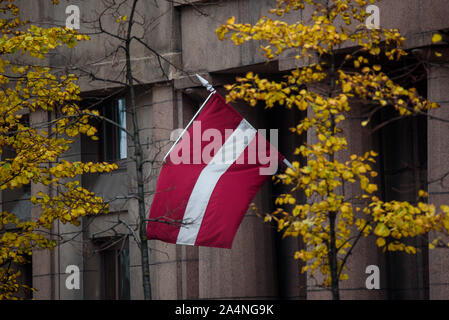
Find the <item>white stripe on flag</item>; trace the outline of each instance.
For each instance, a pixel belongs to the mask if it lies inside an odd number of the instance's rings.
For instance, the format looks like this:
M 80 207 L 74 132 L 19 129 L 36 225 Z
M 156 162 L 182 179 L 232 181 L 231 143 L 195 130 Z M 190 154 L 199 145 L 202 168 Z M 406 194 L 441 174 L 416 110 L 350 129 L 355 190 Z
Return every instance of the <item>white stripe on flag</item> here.
M 227 170 L 240 156 L 249 144 L 254 138 L 256 134 L 256 130 L 244 119 L 243 119 L 233 133 L 229 137 L 207 166 L 202 170 L 190 196 L 188 201 L 183 219 L 184 225 L 181 226 L 177 239 L 177 244 L 194 245 L 205 213 L 211 196 L 217 183 L 221 177 Z

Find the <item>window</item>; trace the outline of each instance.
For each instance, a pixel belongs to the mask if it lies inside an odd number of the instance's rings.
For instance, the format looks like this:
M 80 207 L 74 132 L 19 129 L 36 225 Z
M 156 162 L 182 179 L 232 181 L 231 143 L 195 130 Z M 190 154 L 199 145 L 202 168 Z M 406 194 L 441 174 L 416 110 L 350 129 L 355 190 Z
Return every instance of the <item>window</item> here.
M 102 160 L 111 162 L 127 158 L 127 137 L 126 132 L 107 120 L 103 120 L 100 130 L 101 132 L 100 139 L 102 143 L 100 153 Z M 100 105 L 100 110 L 101 115 L 119 125 L 121 128 L 126 129 L 126 102 L 124 98 L 114 98 L 106 101 Z
M 2 203 L 4 211 L 12 212 L 16 214 L 20 221 L 25 221 L 31 219 L 31 204 L 29 200 L 31 193 L 31 183 L 23 185 L 19 188 L 9 189 L 2 190 L 1 194 L 2 196 Z M 2 148 L 2 153 L 0 156 L 1 160 L 11 162 L 17 155 L 17 150 L 13 147 L 9 145 L 3 145 Z M 20 123 L 26 126 L 30 126 L 29 114 L 24 114 L 20 120 Z M 12 136 L 17 129 L 15 126 L 7 135 Z
M 101 258 L 101 298 L 104 300 L 130 300 L 130 291 L 129 248 L 129 243 L 127 238 L 117 242 L 117 240 L 111 239 L 103 244 L 100 252 Z M 111 247 L 111 241 L 113 245 Z
M 13 264 L 12 267 L 15 271 L 20 271 L 20 275 L 17 280 L 17 282 L 23 285 L 27 285 L 28 287 L 32 287 L 32 257 L 30 256 L 24 255 L 25 258 L 27 262 L 24 264 L 19 265 L 17 264 Z M 24 288 L 21 288 L 18 294 L 19 297 L 25 299 L 29 300 L 33 298 L 33 294 L 32 291 Z
M 418 115 L 407 117 L 394 121 L 398 116 L 398 112 L 391 107 L 386 107 L 377 113 L 375 121 L 376 125 L 385 124 L 374 134 L 378 144 L 379 156 L 378 162 L 379 168 L 379 183 L 382 200 L 387 201 L 407 201 L 416 205 L 418 190 L 426 190 L 427 186 L 427 119 L 425 115 Z M 405 242 L 418 248 L 418 253 L 411 255 L 399 251 L 386 253 L 386 283 L 388 291 L 389 299 L 428 299 L 429 295 L 428 246 L 426 237 L 415 237 L 417 238 L 406 239 Z M 422 73 L 415 76 L 421 80 L 413 84 L 418 90 L 421 96 L 427 97 L 427 80 L 425 70 L 417 69 Z

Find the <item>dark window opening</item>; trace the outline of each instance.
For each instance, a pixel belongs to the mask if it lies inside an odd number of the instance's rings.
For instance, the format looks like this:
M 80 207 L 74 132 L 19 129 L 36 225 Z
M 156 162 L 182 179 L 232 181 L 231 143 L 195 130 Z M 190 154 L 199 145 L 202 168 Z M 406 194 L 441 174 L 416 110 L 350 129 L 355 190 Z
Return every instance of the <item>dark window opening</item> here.
M 101 105 L 101 115 L 115 123 L 108 122 L 107 120 L 103 120 L 101 129 L 102 155 L 102 161 L 115 161 L 127 158 L 127 139 L 126 132 L 120 128 L 126 129 L 126 103 L 124 98 L 114 98 Z
M 393 121 L 399 114 L 391 105 L 384 108 L 379 112 L 375 121 L 377 125 L 391 121 L 375 133 L 379 151 L 378 163 L 379 167 L 379 184 L 382 200 L 386 201 L 399 200 L 416 204 L 419 189 L 426 190 L 427 172 L 427 117 L 423 115 L 417 115 L 403 118 Z M 407 244 L 412 245 L 418 248 L 417 254 L 409 254 L 402 252 L 386 252 L 386 258 L 387 282 L 389 299 L 428 299 L 428 246 L 426 237 L 407 239 Z M 425 76 L 417 74 L 415 79 L 425 79 L 412 84 L 423 97 L 427 97 Z
M 307 274 L 301 273 L 301 269 L 305 264 L 297 260 L 293 259 L 294 252 L 302 249 L 304 245 L 301 237 L 284 237 L 282 232 L 275 231 L 274 237 L 276 266 L 277 290 L 277 294 L 280 299 L 307 299 Z M 292 134 L 289 128 L 294 127 L 307 115 L 305 112 L 301 111 L 296 108 L 290 109 L 278 105 L 274 108 L 263 111 L 265 118 L 267 128 L 278 130 L 278 140 L 275 145 L 283 156 L 284 155 L 289 162 L 298 161 L 303 165 L 305 160 L 295 154 L 295 149 L 305 142 L 306 135 L 300 136 L 296 134 Z M 276 208 L 275 200 L 278 195 L 289 192 L 291 188 L 280 183 L 272 183 L 270 184 L 272 197 L 270 205 L 272 209 Z M 304 193 L 298 189 L 295 195 L 299 204 L 306 201 Z M 282 163 L 278 163 L 279 167 L 284 170 L 286 166 Z M 267 139 L 270 139 L 268 129 L 267 131 Z M 275 143 L 271 140 L 270 143 Z
M 130 300 L 130 272 L 129 268 L 130 264 L 129 257 L 129 243 L 128 238 L 122 239 L 114 239 L 112 238 L 107 241 L 103 242 L 99 251 L 101 258 L 101 299 L 106 300 Z
M 17 272 L 21 272 L 20 273 L 16 280 L 19 285 L 19 291 L 13 295 L 19 298 L 29 300 L 33 299 L 33 293 L 31 289 L 32 287 L 32 257 L 27 255 L 23 255 L 26 262 L 22 264 L 18 264 L 13 262 L 9 265 L 7 264 L 3 265 L 3 268 L 10 268 L 10 275 Z M 27 287 L 21 287 L 25 285 Z
M 3 210 L 9 212 L 16 214 L 20 221 L 25 221 L 31 219 L 31 205 L 29 201 L 31 194 L 31 183 L 26 184 L 12 189 L 6 189 L 1 191 L 2 199 Z M 16 149 L 8 145 L 4 145 L 2 148 L 1 160 L 11 163 L 17 155 Z M 19 122 L 24 125 L 29 127 L 30 123 L 29 114 L 24 114 Z M 13 127 L 7 135 L 14 135 L 18 127 Z
M 91 124 L 95 126 L 98 130 L 97 134 L 99 141 L 94 141 L 88 137 L 82 136 L 83 152 L 83 161 L 98 161 L 115 162 L 127 158 L 127 135 L 125 131 L 127 129 L 126 120 L 126 100 L 122 97 L 115 96 L 107 99 L 101 98 L 85 98 L 83 102 L 84 107 L 93 109 L 98 111 L 105 119 L 100 119 L 92 120 Z

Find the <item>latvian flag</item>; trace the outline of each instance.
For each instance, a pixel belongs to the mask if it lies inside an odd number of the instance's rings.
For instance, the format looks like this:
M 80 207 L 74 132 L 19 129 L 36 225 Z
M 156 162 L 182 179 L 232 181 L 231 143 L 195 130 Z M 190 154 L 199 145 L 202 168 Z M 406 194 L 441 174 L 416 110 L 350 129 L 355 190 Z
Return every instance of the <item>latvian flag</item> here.
M 238 228 L 254 197 L 266 180 L 276 172 L 278 165 L 283 159 L 276 149 L 232 107 L 217 93 L 212 93 L 204 108 L 167 157 L 158 179 L 155 195 L 151 206 L 147 228 L 148 239 L 158 239 L 166 242 L 187 245 L 230 248 Z

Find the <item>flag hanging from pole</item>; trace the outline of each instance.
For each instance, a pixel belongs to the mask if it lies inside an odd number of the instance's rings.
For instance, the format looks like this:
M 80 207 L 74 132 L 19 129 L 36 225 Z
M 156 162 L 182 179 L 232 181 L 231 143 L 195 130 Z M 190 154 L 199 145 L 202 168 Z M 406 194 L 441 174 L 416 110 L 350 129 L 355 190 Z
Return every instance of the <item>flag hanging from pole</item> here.
M 153 201 L 151 206 L 147 228 L 148 239 L 158 239 L 166 242 L 187 245 L 230 248 L 238 228 L 254 197 L 266 180 L 277 171 L 278 163 L 284 160 L 277 150 L 231 106 L 217 93 L 212 93 L 196 119 L 167 155 L 159 176 Z

